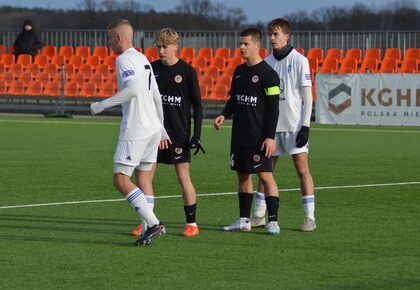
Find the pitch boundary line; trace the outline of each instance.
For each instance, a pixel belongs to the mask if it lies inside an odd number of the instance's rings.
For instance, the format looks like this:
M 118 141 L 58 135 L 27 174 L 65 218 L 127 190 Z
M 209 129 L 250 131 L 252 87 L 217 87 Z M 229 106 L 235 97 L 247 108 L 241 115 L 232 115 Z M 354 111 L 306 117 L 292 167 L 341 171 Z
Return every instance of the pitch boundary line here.
M 40 207 L 62 205 L 83 204 L 94 203 L 117 202 L 127 200 L 123 198 L 117 199 L 91 200 L 80 201 L 58 202 L 45 203 L 37 204 L 15 205 L 5 206 L 0 206 L 0 209 L 25 208 L 34 207 Z M 330 186 L 324 186 L 316 187 L 315 190 L 345 189 L 354 188 L 382 187 L 394 186 L 409 185 L 416 185 L 420 184 L 420 181 L 415 181 L 413 182 L 385 183 L 381 184 L 372 184 L 352 185 Z M 237 192 L 226 192 L 222 193 L 207 193 L 197 194 L 197 197 L 217 196 L 230 195 L 237 194 Z M 154 197 L 157 199 L 162 199 L 179 198 L 183 195 L 172 195 L 170 196 L 160 196 Z M 289 189 L 281 189 L 280 192 L 300 191 L 300 188 L 291 188 Z
M 119 126 L 121 123 L 113 122 L 86 122 L 82 121 L 78 122 L 67 121 L 69 122 L 61 121 L 48 121 L 26 120 L 10 120 L 0 119 L 0 123 L 26 123 L 43 124 L 41 123 L 50 124 L 58 124 L 81 125 L 98 125 Z M 420 134 L 420 130 L 416 131 L 412 130 L 391 130 L 383 129 L 385 130 L 369 129 L 364 129 L 342 128 L 311 128 L 311 130 L 316 131 L 334 131 L 357 132 L 370 132 L 393 133 L 411 133 Z M 209 128 L 213 128 L 213 125 L 202 125 L 202 127 Z M 225 124 L 224 127 L 227 128 L 231 128 L 231 124 Z

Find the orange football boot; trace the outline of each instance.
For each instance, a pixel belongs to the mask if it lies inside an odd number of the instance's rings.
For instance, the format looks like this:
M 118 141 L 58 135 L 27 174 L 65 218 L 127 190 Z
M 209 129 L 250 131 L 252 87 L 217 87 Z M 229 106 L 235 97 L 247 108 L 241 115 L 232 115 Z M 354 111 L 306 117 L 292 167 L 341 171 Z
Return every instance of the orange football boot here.
M 136 229 L 131 232 L 131 236 L 141 236 L 142 232 L 142 224 L 139 224 L 136 228 Z
M 198 226 L 194 225 L 191 225 L 187 224 L 183 233 L 184 236 L 188 237 L 197 236 L 199 235 L 199 231 Z

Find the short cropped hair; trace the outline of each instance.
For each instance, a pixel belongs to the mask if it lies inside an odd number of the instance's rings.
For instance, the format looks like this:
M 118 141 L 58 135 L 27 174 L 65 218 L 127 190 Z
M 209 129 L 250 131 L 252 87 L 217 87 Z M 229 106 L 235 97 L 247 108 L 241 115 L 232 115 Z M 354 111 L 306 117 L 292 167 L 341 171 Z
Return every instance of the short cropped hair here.
M 268 32 L 272 32 L 277 28 L 281 28 L 283 32 L 287 34 L 291 32 L 289 20 L 285 18 L 277 18 L 270 21 L 267 27 L 268 28 Z
M 155 41 L 156 45 L 162 45 L 177 44 L 178 42 L 179 36 L 177 32 L 174 29 L 170 28 L 164 28 L 160 30 L 156 36 Z
M 131 26 L 130 22 L 126 19 L 120 19 L 116 20 L 112 22 L 108 25 L 107 30 L 111 30 L 122 25 L 127 25 L 131 27 Z
M 249 28 L 244 30 L 240 33 L 240 37 L 243 37 L 250 36 L 255 40 L 258 42 L 261 42 L 262 38 L 262 34 L 261 30 L 260 30 L 256 28 Z

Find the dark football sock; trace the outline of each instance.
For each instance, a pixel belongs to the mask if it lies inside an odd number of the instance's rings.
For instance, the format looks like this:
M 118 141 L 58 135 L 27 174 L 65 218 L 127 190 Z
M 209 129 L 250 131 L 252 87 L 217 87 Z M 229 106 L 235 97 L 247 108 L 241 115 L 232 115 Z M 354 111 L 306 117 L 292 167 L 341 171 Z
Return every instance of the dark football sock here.
M 240 213 L 240 217 L 246 218 L 250 218 L 251 209 L 252 205 L 253 197 L 253 193 L 238 192 L 239 205 Z
M 196 204 L 192 204 L 194 205 L 184 205 L 184 210 L 187 224 L 188 223 L 196 223 Z
M 278 217 L 279 201 L 279 197 L 273 196 L 266 196 L 265 199 L 267 207 L 268 215 L 268 222 L 274 221 L 278 221 Z

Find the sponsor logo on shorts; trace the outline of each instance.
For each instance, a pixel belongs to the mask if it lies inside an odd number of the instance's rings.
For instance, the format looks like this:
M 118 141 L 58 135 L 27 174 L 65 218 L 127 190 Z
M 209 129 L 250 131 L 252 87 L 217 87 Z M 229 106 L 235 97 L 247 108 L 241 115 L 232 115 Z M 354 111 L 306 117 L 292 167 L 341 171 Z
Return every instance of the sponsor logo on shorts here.
M 261 159 L 260 155 L 257 154 L 253 156 L 253 160 L 256 162 L 259 162 Z
M 176 83 L 181 83 L 183 79 L 181 75 L 176 75 L 174 79 Z
M 259 79 L 258 75 L 254 75 L 252 78 L 252 82 L 255 83 L 256 83 L 260 80 Z
M 182 148 L 178 147 L 176 148 L 174 149 L 176 150 L 174 150 L 176 154 L 182 154 L 183 150 Z

